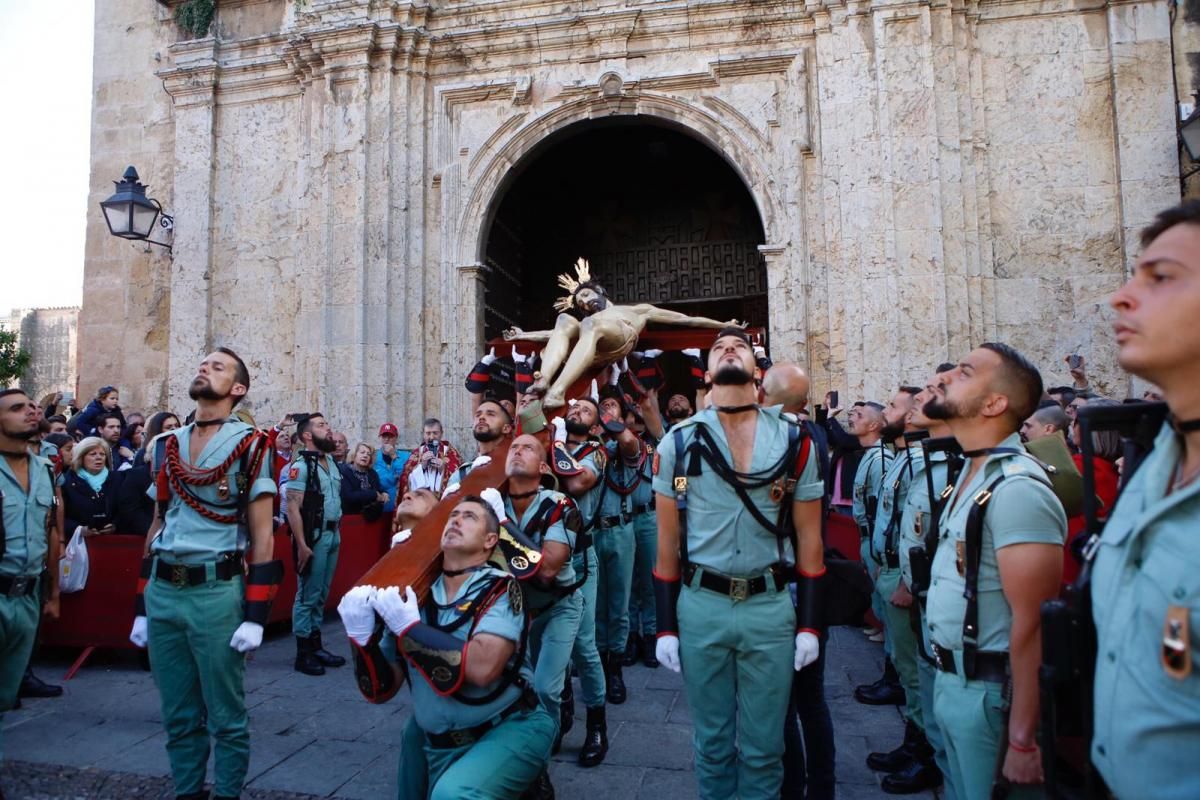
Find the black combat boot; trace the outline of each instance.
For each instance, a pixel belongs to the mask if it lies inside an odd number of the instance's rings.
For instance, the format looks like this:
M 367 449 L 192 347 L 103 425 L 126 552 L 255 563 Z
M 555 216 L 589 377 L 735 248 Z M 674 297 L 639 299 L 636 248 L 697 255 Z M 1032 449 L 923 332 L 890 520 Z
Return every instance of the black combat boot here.
M 911 722 L 906 722 L 904 740 L 898 748 L 887 752 L 873 752 L 868 755 L 866 762 L 868 767 L 876 772 L 896 773 L 907 769 L 916 762 L 919 749 L 922 745 L 928 750 L 928 745 L 920 728 Z
M 568 674 L 560 698 L 560 727 L 551 754 L 556 754 L 560 751 L 563 738 L 573 728 L 574 718 L 574 703 L 573 686 Z
M 582 767 L 592 767 L 601 763 L 604 759 L 608 748 L 606 724 L 605 707 L 601 706 L 594 708 L 586 708 L 586 733 L 584 743 L 579 753 L 578 764 Z
M 208 790 L 201 790 L 199 791 L 180 795 L 176 795 L 175 800 L 209 800 L 210 795 Z
M 346 662 L 345 658 L 334 654 L 328 651 L 323 648 L 322 637 L 320 629 L 310 635 L 309 639 L 312 646 L 313 655 L 322 666 L 329 667 L 342 667 Z
M 530 786 L 521 796 L 521 800 L 554 800 L 555 796 L 554 789 L 549 776 L 547 767 L 541 772 Z
M 642 635 L 642 664 L 649 668 L 655 669 L 659 667 L 659 662 L 656 656 L 656 650 L 657 638 L 652 634 Z
M 603 652 L 601 656 L 606 682 L 606 699 L 609 704 L 619 705 L 624 703 L 627 698 L 627 692 L 622 673 L 620 653 L 612 652 Z
M 886 794 L 912 794 L 921 793 L 939 787 L 943 784 L 943 774 L 934 761 L 931 747 L 927 758 L 919 758 L 910 765 L 908 769 L 884 776 L 881 787 Z
M 20 684 L 18 694 L 19 698 L 47 698 L 58 697 L 63 694 L 62 686 L 49 684 L 43 681 L 32 672 L 31 666 L 27 666 Z
M 631 632 L 628 637 L 626 647 L 623 651 L 620 664 L 624 667 L 630 667 L 635 665 L 644 651 L 642 650 L 643 644 L 642 639 L 635 633 Z
M 304 674 L 312 676 L 320 676 L 325 674 L 325 669 L 315 655 L 313 651 L 313 644 L 311 638 L 296 636 L 297 653 L 294 665 L 295 670 Z
M 855 701 L 869 705 L 900 705 L 905 703 L 905 692 L 899 681 L 898 675 L 889 657 L 885 662 L 883 676 L 877 681 L 871 684 L 857 686 L 854 693 Z

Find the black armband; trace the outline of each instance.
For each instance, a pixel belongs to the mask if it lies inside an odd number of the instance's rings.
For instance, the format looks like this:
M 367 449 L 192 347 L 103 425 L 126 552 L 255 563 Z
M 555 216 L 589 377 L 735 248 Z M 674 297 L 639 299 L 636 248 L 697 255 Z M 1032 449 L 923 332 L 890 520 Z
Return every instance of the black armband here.
M 644 390 L 658 390 L 665 384 L 665 376 L 657 358 L 643 357 L 635 371 L 633 377 L 636 384 Z
M 405 656 L 439 696 L 450 696 L 461 687 L 465 679 L 466 654 L 468 642 L 422 622 L 418 622 L 410 626 L 400 639 L 400 646 Z
M 656 606 L 656 628 L 657 636 L 671 635 L 678 637 L 679 629 L 677 614 L 677 603 L 681 590 L 681 578 L 670 580 L 660 577 L 656 572 L 652 572 L 653 578 Z
M 144 592 L 152 573 L 153 557 L 155 556 L 149 555 L 142 559 L 140 568 L 139 577 L 135 599 L 135 616 L 146 616 Z
M 690 373 L 692 380 L 693 389 L 697 390 L 704 389 L 706 386 L 704 377 L 705 373 L 705 366 L 699 357 L 687 355 L 689 365 Z
M 245 590 L 245 607 L 244 620 L 265 626 L 269 618 L 270 608 L 284 575 L 283 561 L 278 560 L 249 564 Z
M 814 575 L 806 574 L 798 568 L 797 593 L 797 632 L 806 631 L 819 636 L 825 631 L 825 623 L 823 599 L 824 587 L 827 576 L 827 570 L 823 565 L 820 572 Z
M 534 379 L 534 356 L 531 355 L 522 361 L 515 359 L 515 389 L 517 394 L 524 394 L 528 393 Z
M 505 562 L 505 568 L 519 580 L 527 580 L 537 574 L 542 558 L 541 549 L 513 524 L 506 520 L 501 525 L 499 535 L 498 548 Z
M 396 694 L 403 682 L 397 675 L 398 671 L 383 653 L 380 645 L 381 637 L 377 632 L 365 647 L 350 639 L 354 662 L 356 682 L 360 691 L 369 702 L 377 704 L 385 702 Z
M 551 450 L 551 465 L 554 473 L 560 477 L 571 477 L 579 474 L 584 470 L 580 464 L 568 451 L 564 442 L 554 441 Z
M 465 386 L 468 392 L 474 394 L 483 394 L 486 390 L 490 382 L 490 378 L 489 365 L 480 360 L 471 370 L 466 377 Z

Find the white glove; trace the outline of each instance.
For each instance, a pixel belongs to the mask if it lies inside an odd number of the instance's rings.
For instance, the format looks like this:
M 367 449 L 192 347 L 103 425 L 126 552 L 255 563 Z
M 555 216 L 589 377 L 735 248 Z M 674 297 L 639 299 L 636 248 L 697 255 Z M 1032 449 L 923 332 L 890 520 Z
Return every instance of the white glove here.
M 524 363 L 530 359 L 530 356 L 526 356 L 518 352 L 517 346 L 516 348 L 515 344 L 512 348 L 512 358 L 515 363 Z
M 622 367 L 628 369 L 627 363 L 622 364 L 614 363 L 609 371 L 609 375 L 607 381 L 608 385 L 618 385 Z
M 411 537 L 412 533 L 411 529 L 405 529 L 398 532 L 391 537 L 391 547 L 394 547 L 406 541 Z
M 677 673 L 681 672 L 681 665 L 679 653 L 679 640 L 677 636 L 666 635 L 657 637 L 656 644 L 656 659 L 670 670 Z
M 366 646 L 374 633 L 376 616 L 371 602 L 378 589 L 372 586 L 357 586 L 350 589 L 339 602 L 337 609 L 348 637 L 361 646 Z
M 699 348 L 691 348 L 682 350 L 682 353 L 686 356 L 695 357 L 693 358 L 700 359 L 701 352 Z
M 370 601 L 372 606 L 388 627 L 397 637 L 401 637 L 408 628 L 421 621 L 419 606 L 416 595 L 411 586 L 406 587 L 403 597 L 398 587 L 391 586 L 377 591 Z
M 507 519 L 507 514 L 503 498 L 500 492 L 494 488 L 487 488 L 480 493 L 480 497 L 488 503 L 492 508 L 498 519 L 502 522 Z
M 481 359 L 481 363 L 485 365 L 491 365 L 497 358 L 494 346 L 492 347 L 488 354 L 484 355 Z
M 135 617 L 129 638 L 134 645 L 139 648 L 146 648 L 148 640 L 148 633 L 147 616 L 140 615 Z
M 586 395 L 594 401 L 598 402 L 599 394 L 597 382 L 594 378 L 591 382 L 588 395 Z
M 555 442 L 566 442 L 567 437 L 566 420 L 561 416 L 560 416 L 553 419 L 551 423 L 554 429 L 554 433 L 553 438 Z
M 803 631 L 796 635 L 795 644 L 794 669 L 799 671 L 816 661 L 819 655 L 819 639 L 814 633 Z
M 490 463 L 492 459 L 487 455 L 479 455 L 471 464 L 472 469 L 481 467 Z
M 753 354 L 756 359 L 760 359 L 765 357 L 766 355 L 765 347 L 761 346 L 754 346 L 752 349 Z
M 658 349 L 647 349 L 640 357 L 647 359 L 652 359 L 656 358 L 662 354 L 664 350 Z
M 456 492 L 460 490 L 461 486 L 457 481 L 447 486 L 440 497 L 445 498 Z
M 235 631 L 230 641 L 230 647 L 243 654 L 252 650 L 258 649 L 262 645 L 263 627 L 260 623 L 243 621 Z

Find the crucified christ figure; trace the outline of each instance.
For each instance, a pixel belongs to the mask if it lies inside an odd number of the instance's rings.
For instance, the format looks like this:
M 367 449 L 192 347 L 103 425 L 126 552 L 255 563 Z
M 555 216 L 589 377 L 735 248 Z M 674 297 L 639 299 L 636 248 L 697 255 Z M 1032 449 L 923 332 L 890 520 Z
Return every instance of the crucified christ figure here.
M 555 308 L 560 311 L 553 330 L 526 332 L 516 327 L 503 331 L 504 339 L 543 343 L 541 374 L 533 383 L 530 392 L 542 397 L 543 408 L 551 409 L 565 405 L 567 389 L 591 367 L 610 364 L 626 356 L 632 351 L 647 323 L 652 322 L 712 329 L 731 327 L 745 328 L 746 324 L 737 320 L 723 322 L 703 317 L 693 317 L 647 304 L 623 305 L 611 304 L 603 287 L 591 279 L 588 262 L 580 258 L 574 266 L 578 280 L 561 274 L 557 281 L 569 294 L 555 302 Z M 583 316 L 582 322 L 566 312 L 576 308 Z

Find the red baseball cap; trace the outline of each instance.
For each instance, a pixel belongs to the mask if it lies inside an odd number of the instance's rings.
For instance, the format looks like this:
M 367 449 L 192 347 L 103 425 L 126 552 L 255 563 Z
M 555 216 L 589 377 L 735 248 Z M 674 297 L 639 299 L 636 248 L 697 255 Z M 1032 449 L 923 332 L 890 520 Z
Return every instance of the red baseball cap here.
M 389 435 L 394 436 L 398 436 L 398 428 L 393 424 L 389 422 L 381 425 L 379 432 L 379 436 Z

